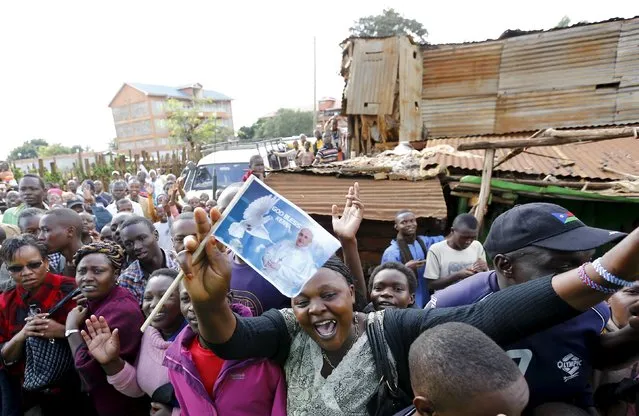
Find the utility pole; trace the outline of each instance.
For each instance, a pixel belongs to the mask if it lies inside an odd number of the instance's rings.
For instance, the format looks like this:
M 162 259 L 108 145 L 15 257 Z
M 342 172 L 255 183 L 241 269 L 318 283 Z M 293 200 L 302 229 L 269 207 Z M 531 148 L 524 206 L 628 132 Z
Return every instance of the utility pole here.
M 317 69 L 316 64 L 317 66 L 316 53 L 316 35 L 313 38 L 313 129 L 312 133 L 313 135 L 317 127 Z

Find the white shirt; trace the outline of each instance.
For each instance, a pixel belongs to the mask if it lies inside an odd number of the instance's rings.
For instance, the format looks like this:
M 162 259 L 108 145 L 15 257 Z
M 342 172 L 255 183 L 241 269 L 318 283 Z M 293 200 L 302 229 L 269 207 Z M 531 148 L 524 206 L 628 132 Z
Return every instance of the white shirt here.
M 133 209 L 133 213 L 136 215 L 143 217 L 145 216 L 141 206 L 140 204 L 134 201 L 129 201 L 132 203 Z M 118 213 L 117 208 L 115 200 L 114 202 L 107 206 L 106 210 L 110 212 L 112 216 L 114 216 Z
M 159 177 L 157 177 L 154 183 L 153 181 L 149 182 L 152 183 L 154 187 L 154 196 L 159 196 L 157 195 L 165 194 L 164 189 L 165 182 Z
M 481 243 L 477 240 L 473 241 L 469 247 L 463 250 L 456 250 L 450 247 L 445 240 L 431 245 L 427 256 L 426 267 L 424 277 L 431 280 L 435 280 L 446 277 L 467 268 L 473 264 L 479 259 L 486 260 L 485 252 Z
M 267 248 L 263 258 L 264 270 L 270 281 L 275 286 L 285 295 L 290 297 L 296 295 L 303 283 L 317 271 L 312 254 L 309 247 L 305 247 L 301 248 L 296 246 L 295 241 L 286 240 L 275 244 Z M 277 264 L 276 268 L 271 268 L 266 266 L 267 262 L 271 262 Z
M 173 242 L 170 231 L 171 227 L 170 223 L 167 221 L 166 223 L 158 222 L 154 223 L 154 228 L 158 231 L 159 237 L 159 243 L 160 247 L 164 249 L 165 251 L 170 252 L 173 250 Z

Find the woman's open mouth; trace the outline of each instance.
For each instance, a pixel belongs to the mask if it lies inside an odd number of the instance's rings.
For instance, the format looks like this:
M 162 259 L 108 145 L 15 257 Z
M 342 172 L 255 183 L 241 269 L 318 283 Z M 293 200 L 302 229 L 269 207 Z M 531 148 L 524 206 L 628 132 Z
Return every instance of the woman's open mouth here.
M 337 320 L 324 320 L 313 324 L 313 326 L 316 332 L 321 339 L 330 339 L 336 334 L 337 328 Z
M 396 306 L 396 304 L 388 301 L 381 301 L 376 305 L 381 308 L 395 308 Z

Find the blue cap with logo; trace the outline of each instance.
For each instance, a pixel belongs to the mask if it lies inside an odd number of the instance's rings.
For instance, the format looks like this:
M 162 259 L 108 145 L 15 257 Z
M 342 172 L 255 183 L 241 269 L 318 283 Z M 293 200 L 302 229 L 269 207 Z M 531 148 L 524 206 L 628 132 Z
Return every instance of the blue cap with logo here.
M 621 232 L 608 230 L 587 226 L 569 211 L 559 205 L 547 203 L 531 203 L 516 206 L 500 215 L 493 223 L 484 245 L 486 252 L 491 258 L 498 254 L 505 254 L 529 246 L 536 246 L 559 251 L 579 251 L 590 250 L 611 242 L 619 240 L 628 235 Z

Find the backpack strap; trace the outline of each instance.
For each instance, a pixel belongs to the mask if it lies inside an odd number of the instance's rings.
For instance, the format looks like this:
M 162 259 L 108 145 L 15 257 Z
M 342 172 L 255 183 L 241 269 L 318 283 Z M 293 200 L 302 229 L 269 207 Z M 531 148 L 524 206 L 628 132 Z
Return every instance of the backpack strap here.
M 382 316 L 378 313 L 373 313 L 369 315 L 366 329 L 367 335 L 372 352 L 378 377 L 380 378 L 380 383 L 387 383 L 390 391 L 394 396 L 399 393 L 397 373 L 395 367 L 395 360 L 387 344 L 382 325 Z
M 416 240 L 420 246 L 424 254 L 424 261 L 427 257 L 428 253 L 428 249 L 420 236 L 416 236 Z

